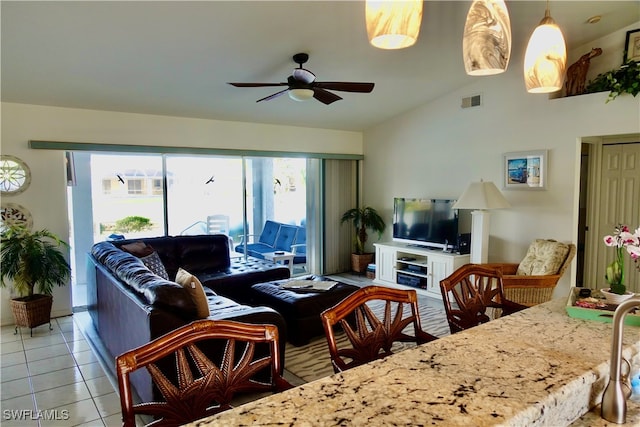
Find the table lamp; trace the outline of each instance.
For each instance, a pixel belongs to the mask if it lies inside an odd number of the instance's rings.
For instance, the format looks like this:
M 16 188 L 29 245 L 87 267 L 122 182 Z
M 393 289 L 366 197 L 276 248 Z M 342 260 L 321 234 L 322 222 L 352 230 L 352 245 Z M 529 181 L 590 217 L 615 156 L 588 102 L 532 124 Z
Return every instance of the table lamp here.
M 488 243 L 489 237 L 490 215 L 489 209 L 509 208 L 510 204 L 496 187 L 493 182 L 485 182 L 481 180 L 480 182 L 472 182 L 466 189 L 453 206 L 454 209 L 474 209 L 471 213 L 472 217 L 471 237 L 470 260 L 471 263 L 487 263 L 488 257 Z

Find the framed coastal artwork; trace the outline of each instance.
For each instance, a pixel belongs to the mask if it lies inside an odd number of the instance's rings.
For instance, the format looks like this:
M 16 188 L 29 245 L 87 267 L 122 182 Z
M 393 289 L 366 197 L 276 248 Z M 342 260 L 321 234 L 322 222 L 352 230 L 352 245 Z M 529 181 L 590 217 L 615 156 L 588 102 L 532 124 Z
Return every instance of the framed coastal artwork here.
M 546 189 L 547 183 L 546 171 L 547 167 L 547 150 L 538 150 L 536 151 L 512 152 L 503 154 L 503 188 L 511 190 L 542 190 Z
M 627 63 L 630 59 L 636 62 L 640 62 L 640 29 L 636 29 L 627 32 L 626 35 L 624 54 L 624 59 L 623 63 Z

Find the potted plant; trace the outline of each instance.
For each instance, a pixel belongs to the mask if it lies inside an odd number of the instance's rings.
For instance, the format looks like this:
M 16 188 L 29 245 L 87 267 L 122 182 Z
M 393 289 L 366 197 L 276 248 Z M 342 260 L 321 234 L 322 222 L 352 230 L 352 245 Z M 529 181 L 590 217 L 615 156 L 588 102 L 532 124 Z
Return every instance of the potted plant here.
M 373 261 L 374 253 L 365 253 L 365 244 L 368 238 L 367 230 L 371 230 L 377 233 L 379 240 L 386 227 L 385 222 L 375 209 L 371 207 L 366 206 L 359 208 L 354 208 L 350 209 L 344 213 L 341 219 L 341 223 L 352 222 L 355 229 L 355 249 L 351 256 L 352 264 L 352 271 L 360 273 L 366 271 L 367 265 Z
M 627 93 L 636 96 L 640 93 L 640 62 L 629 60 L 618 69 L 608 71 L 597 76 L 587 84 L 585 92 L 590 93 L 606 91 L 610 91 L 609 95 L 606 102 L 610 102 L 620 95 Z
M 54 234 L 47 230 L 32 231 L 22 226 L 11 225 L 5 227 L 0 234 L 0 260 L 2 267 L 0 274 L 0 286 L 6 287 L 9 279 L 13 288 L 19 296 L 11 299 L 11 306 L 16 326 L 33 328 L 50 322 L 53 285 L 65 286 L 70 275 L 70 267 L 60 249 L 61 246 L 69 247 L 67 243 Z
M 631 258 L 636 262 L 640 259 L 640 227 L 633 233 L 631 233 L 629 227 L 625 225 L 618 225 L 613 235 L 608 235 L 604 237 L 604 242 L 606 246 L 615 248 L 615 256 L 613 261 L 606 267 L 605 274 L 605 279 L 610 287 L 601 290 L 608 302 L 617 304 L 634 295 L 633 293 L 627 291 L 624 282 L 624 253 L 628 252 Z

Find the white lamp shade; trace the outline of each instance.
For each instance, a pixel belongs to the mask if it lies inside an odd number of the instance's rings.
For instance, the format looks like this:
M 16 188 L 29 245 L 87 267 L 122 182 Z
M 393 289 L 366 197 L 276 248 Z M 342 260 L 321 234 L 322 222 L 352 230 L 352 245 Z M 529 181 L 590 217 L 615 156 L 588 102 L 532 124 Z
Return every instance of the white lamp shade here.
M 419 34 L 422 17 L 423 0 L 400 0 L 396 1 L 390 0 L 383 1 L 367 0 L 365 8 L 366 26 L 369 40 L 372 45 L 378 48 L 385 49 L 399 49 L 411 46 L 416 42 Z
M 504 72 L 508 66 L 511 50 L 511 32 L 510 19 L 507 7 L 503 0 L 474 0 L 468 12 L 463 35 L 463 58 L 466 74 L 475 76 L 492 75 Z
M 288 94 L 290 98 L 296 101 L 302 102 L 307 100 L 313 97 L 314 93 L 315 92 L 311 89 L 303 89 L 297 88 L 299 89 L 292 89 L 288 91 Z
M 529 93 L 549 93 L 558 91 L 562 88 L 566 69 L 566 45 L 561 30 L 555 22 L 548 14 L 548 9 L 547 13 L 533 33 L 529 41 L 525 55 L 524 66 L 524 76 L 526 88 Z
M 509 208 L 510 204 L 502 194 L 492 182 L 487 182 L 481 181 L 479 182 L 472 182 L 463 193 L 454 205 L 453 209 L 468 209 L 487 210 L 494 209 Z

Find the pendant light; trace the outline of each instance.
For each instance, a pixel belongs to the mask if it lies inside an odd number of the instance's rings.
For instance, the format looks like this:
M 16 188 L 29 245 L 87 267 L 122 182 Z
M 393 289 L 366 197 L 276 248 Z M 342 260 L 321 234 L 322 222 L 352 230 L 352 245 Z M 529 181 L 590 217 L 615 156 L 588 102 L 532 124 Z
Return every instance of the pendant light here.
M 526 88 L 529 93 L 549 93 L 558 91 L 562 88 L 566 67 L 566 46 L 561 30 L 551 17 L 549 11 L 549 0 L 547 0 L 547 5 L 544 17 L 532 34 L 526 50 L 524 64 L 524 76 Z
M 509 14 L 504 0 L 474 0 L 468 12 L 463 35 L 463 58 L 466 74 L 476 76 L 481 76 L 499 74 L 506 70 L 509 62 L 511 50 L 511 30 Z
M 365 8 L 366 20 L 366 26 L 369 40 L 372 45 L 378 48 L 385 49 L 402 49 L 413 45 L 417 40 L 422 19 L 422 14 L 423 0 L 387 0 L 383 1 L 367 0 Z

